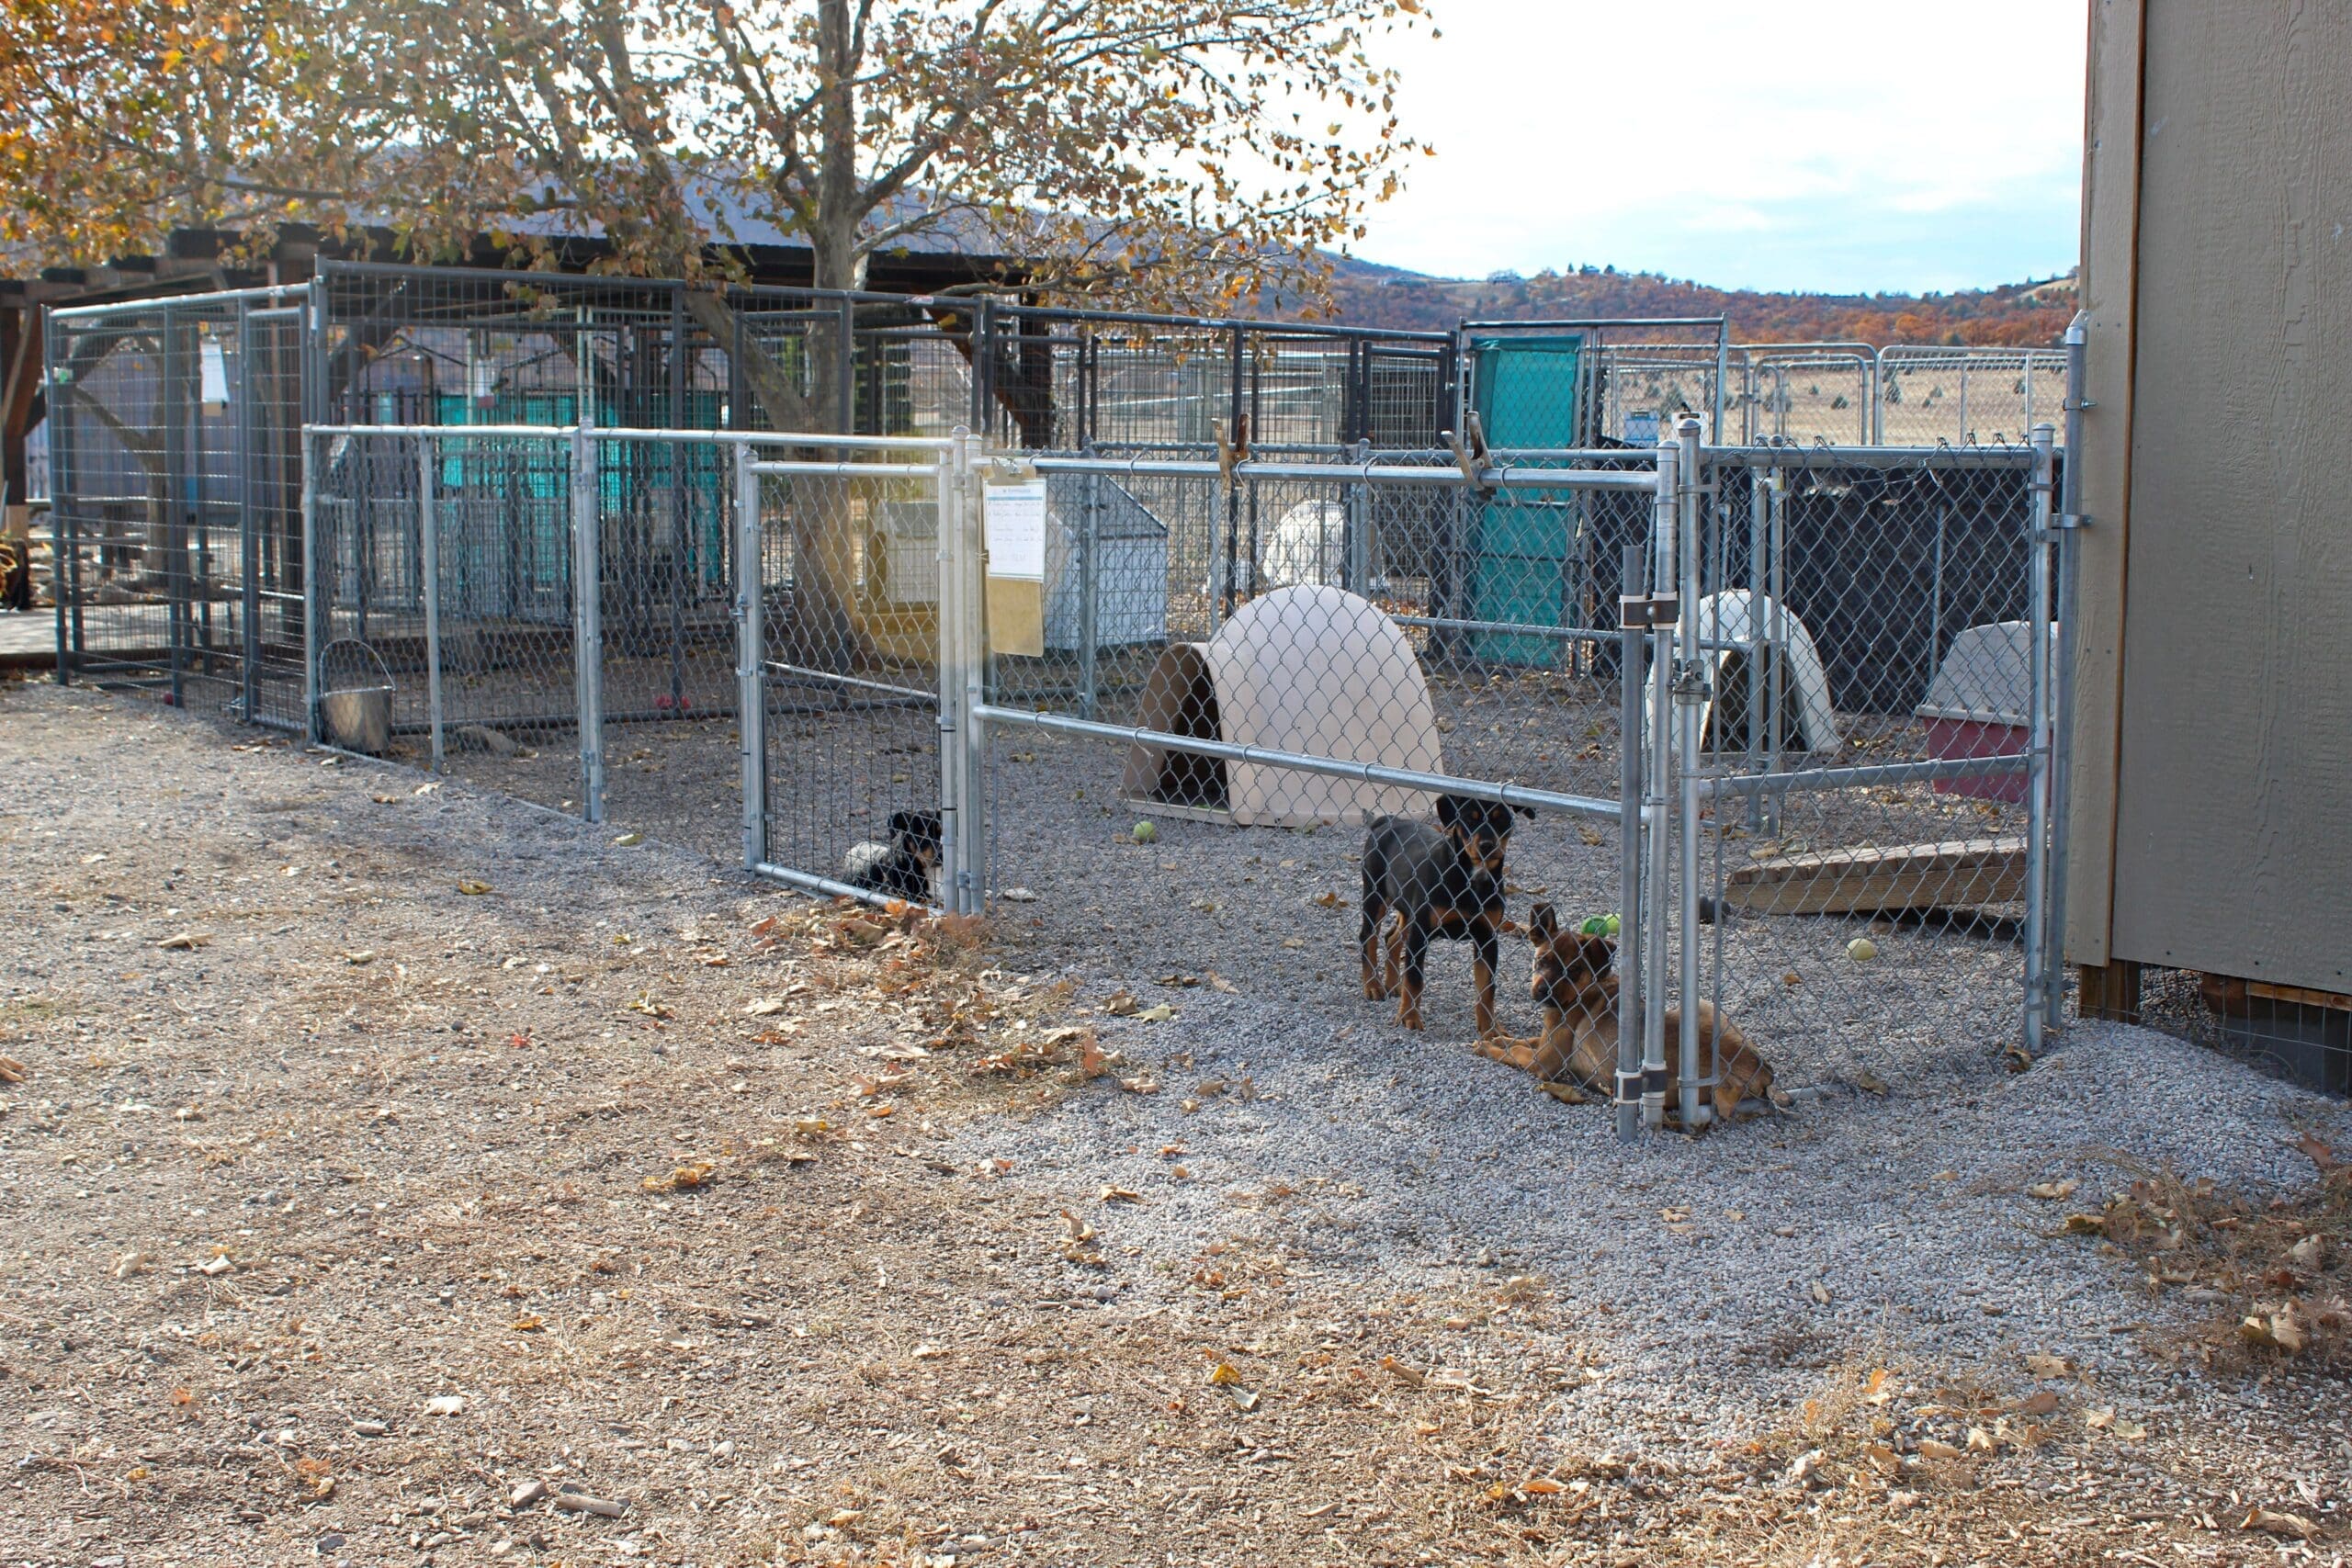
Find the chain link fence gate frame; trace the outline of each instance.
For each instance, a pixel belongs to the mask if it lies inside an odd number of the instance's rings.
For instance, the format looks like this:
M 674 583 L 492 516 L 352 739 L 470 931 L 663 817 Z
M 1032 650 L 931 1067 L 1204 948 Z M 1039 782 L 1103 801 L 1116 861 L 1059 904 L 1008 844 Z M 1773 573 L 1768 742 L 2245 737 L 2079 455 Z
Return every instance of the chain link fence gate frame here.
M 1675 853 L 1657 885 L 1671 883 L 1679 971 L 1673 989 L 1775 1034 L 1843 1049 L 1860 1082 L 1879 1043 L 1894 1033 L 1987 1034 L 1960 1045 L 2016 1043 L 2037 1054 L 2063 995 L 2054 895 L 2059 846 L 2053 785 L 2064 752 L 2062 592 L 2071 550 L 2070 520 L 2058 510 L 2056 433 L 2045 423 L 2019 446 L 1952 447 L 1707 446 L 1694 420 L 1678 430 L 1686 466 L 1703 479 L 1686 491 L 1679 574 L 1685 603 L 1674 654 Z M 1931 928 L 1941 944 L 1982 940 L 1985 957 L 1962 976 L 1909 961 Z M 1682 1009 L 1683 1061 L 1693 1062 L 1695 1007 Z

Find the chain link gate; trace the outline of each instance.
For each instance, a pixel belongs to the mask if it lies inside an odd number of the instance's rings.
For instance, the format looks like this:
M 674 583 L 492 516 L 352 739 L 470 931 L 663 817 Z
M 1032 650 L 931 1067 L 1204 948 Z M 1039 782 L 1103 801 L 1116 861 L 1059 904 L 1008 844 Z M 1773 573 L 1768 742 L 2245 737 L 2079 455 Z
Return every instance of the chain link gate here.
M 1702 478 L 1684 493 L 1674 678 L 1652 694 L 1653 713 L 1672 706 L 1676 853 L 1652 872 L 1668 900 L 1679 971 L 1670 987 L 1804 1061 L 1814 1074 L 1871 1084 L 1894 1061 L 1929 1068 L 1953 1055 L 2018 1043 L 2037 1052 L 2059 982 L 2051 939 L 2052 790 L 2060 649 L 2054 580 L 2068 535 L 2055 525 L 2056 451 L 2047 424 L 2021 446 L 1959 447 L 1703 447 L 1693 421 L 1680 429 L 1684 465 Z M 1680 1011 L 1686 1066 L 1697 1009 Z
M 879 437 L 794 441 L 796 447 L 842 450 L 844 458 L 762 457 L 748 444 L 736 448 L 737 558 L 758 565 L 740 577 L 736 609 L 744 866 L 774 879 L 820 894 L 973 911 L 982 892 L 967 852 L 961 732 L 968 699 L 959 660 L 967 606 L 954 560 L 969 527 L 971 441 L 960 434 L 947 442 Z

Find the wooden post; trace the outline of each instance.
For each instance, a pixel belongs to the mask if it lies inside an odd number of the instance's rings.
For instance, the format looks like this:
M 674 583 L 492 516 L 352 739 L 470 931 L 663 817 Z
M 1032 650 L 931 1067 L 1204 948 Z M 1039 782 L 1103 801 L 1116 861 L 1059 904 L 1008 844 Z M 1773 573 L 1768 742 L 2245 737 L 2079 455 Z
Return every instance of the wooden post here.
M 2078 1015 L 2085 1020 L 2101 1019 L 2137 1023 L 2141 1016 L 2142 965 L 2138 961 L 2113 959 L 2103 964 L 2077 964 L 2078 988 Z

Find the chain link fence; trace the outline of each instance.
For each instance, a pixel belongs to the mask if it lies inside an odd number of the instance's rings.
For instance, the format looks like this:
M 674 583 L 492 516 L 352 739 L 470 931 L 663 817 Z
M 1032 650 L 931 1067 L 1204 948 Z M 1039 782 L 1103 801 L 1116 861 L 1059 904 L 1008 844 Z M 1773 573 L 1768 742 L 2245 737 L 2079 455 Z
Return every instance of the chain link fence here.
M 174 705 L 282 728 L 300 724 L 301 580 L 300 521 L 302 342 L 298 290 L 258 289 L 51 313 L 46 341 L 59 671 L 138 689 Z
M 2053 442 L 1879 444 L 1889 365 L 1907 389 L 1954 362 L 1829 344 L 1736 351 L 1703 322 L 1637 332 L 1546 322 L 1414 336 L 817 296 L 735 297 L 723 344 L 668 286 L 348 268 L 311 288 L 62 314 L 51 347 L 65 574 L 60 667 L 662 834 L 809 890 L 993 914 L 1045 961 L 1149 990 L 1250 989 L 1338 1017 L 1419 1024 L 1618 1103 L 1622 1124 L 1698 1123 L 1766 1088 L 1732 1045 L 1802 1081 L 1933 1067 L 1961 1043 L 2033 1043 L 2054 1012 L 2051 813 L 2060 681 Z M 2005 407 L 1968 360 L 1969 429 L 2059 394 L 2020 358 Z M 763 432 L 779 407 L 843 427 L 824 436 Z

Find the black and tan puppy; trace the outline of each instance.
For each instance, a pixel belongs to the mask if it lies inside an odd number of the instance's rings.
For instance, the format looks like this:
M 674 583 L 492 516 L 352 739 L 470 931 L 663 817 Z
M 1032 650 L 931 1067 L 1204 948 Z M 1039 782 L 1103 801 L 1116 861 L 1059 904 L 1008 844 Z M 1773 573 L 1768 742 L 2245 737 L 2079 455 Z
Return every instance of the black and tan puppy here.
M 1550 1081 L 1569 1083 L 1598 1096 L 1611 1096 L 1617 1064 L 1619 978 L 1614 969 L 1615 945 L 1609 937 L 1580 933 L 1561 924 L 1551 904 L 1538 902 L 1530 912 L 1528 933 L 1534 953 L 1530 989 L 1543 1017 L 1542 1033 L 1526 1039 L 1482 1039 L 1476 1048 L 1482 1054 Z M 1748 1038 L 1707 1000 L 1697 1002 L 1701 1066 L 1717 1079 L 1713 1092 L 1716 1119 L 1731 1121 L 1743 1100 L 1770 1096 L 1774 1073 Z M 1669 1062 L 1675 1055 L 1681 1025 L 1680 1010 L 1668 1008 L 1663 1020 Z M 1679 1079 L 1670 1076 L 1664 1089 L 1669 1109 L 1679 1100 Z
M 910 901 L 939 904 L 943 830 L 940 817 L 933 812 L 896 811 L 888 820 L 888 840 L 854 843 L 845 856 L 842 880 L 849 885 Z
M 1473 942 L 1476 1031 L 1482 1039 L 1495 1030 L 1496 976 L 1498 934 L 1504 928 L 1504 859 L 1515 808 L 1461 796 L 1446 795 L 1438 798 L 1436 826 L 1396 816 L 1376 818 L 1370 825 L 1363 858 L 1360 941 L 1364 993 L 1374 1000 L 1397 997 L 1397 1021 L 1405 1028 L 1419 1030 L 1428 944 L 1434 936 Z M 1384 964 L 1380 953 L 1382 930 L 1393 915 Z

